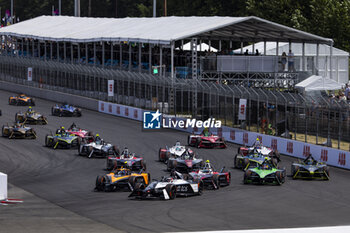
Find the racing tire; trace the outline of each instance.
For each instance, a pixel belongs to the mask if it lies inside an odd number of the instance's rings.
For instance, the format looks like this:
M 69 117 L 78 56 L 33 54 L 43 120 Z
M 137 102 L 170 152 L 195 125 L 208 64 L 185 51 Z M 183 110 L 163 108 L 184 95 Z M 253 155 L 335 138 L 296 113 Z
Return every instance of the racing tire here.
M 86 156 L 89 158 L 90 158 L 94 155 L 92 153 L 91 157 L 90 154 L 93 150 L 93 147 L 91 146 L 87 146 L 86 149 L 87 147 L 87 152 Z
M 278 159 L 274 157 L 272 159 L 271 157 L 271 161 L 273 165 L 277 168 L 278 164 Z
M 115 146 L 113 146 L 113 148 L 115 155 L 116 156 L 120 155 L 120 150 Z
M 141 160 L 141 170 L 142 168 L 144 172 L 145 171 L 147 170 L 147 165 L 145 160 Z
M 220 183 L 219 176 L 216 174 L 214 174 L 213 177 L 213 182 L 216 187 L 216 188 L 214 186 L 214 189 L 218 189 L 220 188 Z
M 51 109 L 51 114 L 52 116 L 56 116 L 55 111 L 53 106 Z
M 187 138 L 188 146 L 192 146 L 191 142 L 191 138 L 189 134 L 188 136 L 188 140 Z
M 165 188 L 165 189 L 168 194 L 170 200 L 172 200 L 176 198 L 176 189 L 175 185 L 171 184 L 167 184 Z
M 145 184 L 145 181 L 143 177 L 137 176 L 132 176 L 130 177 L 129 178 L 129 182 L 132 188 L 135 189 L 136 184 L 139 183 Z
M 53 145 L 53 140 L 52 140 L 48 137 L 51 136 L 47 134 L 45 137 L 45 146 L 48 147 L 52 147 Z
M 147 184 L 145 181 L 146 185 L 150 184 L 151 180 L 151 176 L 150 173 L 147 173 L 147 177 L 148 181 Z
M 204 188 L 204 184 L 202 180 L 199 182 L 198 193 L 198 194 L 200 197 L 203 193 Z
M 281 171 L 277 171 L 276 174 L 276 180 L 278 185 L 280 185 L 284 183 L 284 177 L 282 172 Z
M 244 170 L 247 166 L 249 167 L 250 162 L 248 158 L 245 158 L 243 164 L 244 162 L 243 166 Z
M 247 170 L 244 174 L 243 182 L 244 184 L 248 184 L 249 182 L 248 183 L 249 179 L 250 175 L 251 175 L 251 171 Z
M 159 162 L 164 162 L 165 160 L 161 158 L 161 150 L 163 149 L 159 148 L 158 158 Z
M 167 171 L 169 171 L 169 172 L 174 168 L 173 164 L 174 160 L 168 160 L 167 165 Z
M 3 126 L 2 129 L 2 137 L 9 137 L 9 136 L 11 132 L 11 131 L 9 128 L 7 132 L 5 132 L 5 126 Z
M 239 169 L 237 161 L 238 154 L 236 154 L 234 158 L 234 168 Z
M 97 176 L 96 181 L 96 190 L 99 191 L 105 191 L 105 177 L 103 176 Z
M 141 183 L 136 183 L 134 189 L 135 190 L 142 190 L 146 188 L 145 184 Z

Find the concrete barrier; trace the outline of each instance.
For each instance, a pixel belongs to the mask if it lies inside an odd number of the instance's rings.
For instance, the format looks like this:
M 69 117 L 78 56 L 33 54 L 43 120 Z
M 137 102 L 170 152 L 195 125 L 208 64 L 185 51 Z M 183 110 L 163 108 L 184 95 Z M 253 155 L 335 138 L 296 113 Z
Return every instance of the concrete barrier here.
M 59 103 L 67 102 L 67 103 L 84 108 L 96 111 L 98 111 L 98 100 L 85 97 L 51 90 L 34 87 L 23 85 L 0 81 L 0 89 L 7 91 L 18 93 L 23 93 L 29 96 L 45 99 Z
M 5 200 L 7 200 L 8 196 L 7 195 L 8 186 L 7 185 L 7 175 L 3 173 L 0 172 L 0 201 Z

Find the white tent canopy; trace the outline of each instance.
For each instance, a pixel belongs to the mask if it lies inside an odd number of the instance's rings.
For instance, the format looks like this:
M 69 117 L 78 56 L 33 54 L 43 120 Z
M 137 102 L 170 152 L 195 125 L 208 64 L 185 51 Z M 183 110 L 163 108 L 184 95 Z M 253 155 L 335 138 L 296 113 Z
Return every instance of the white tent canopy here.
M 205 43 L 201 43 L 200 45 L 197 45 L 197 51 L 202 51 L 200 52 L 208 51 L 217 52 L 219 51 L 215 48 Z M 189 43 L 184 44 L 182 50 L 187 51 L 191 51 L 191 42 L 187 42 Z M 178 50 L 182 47 L 178 47 L 180 48 L 175 48 Z
M 2 28 L 0 30 L 0 35 L 5 35 L 42 40 L 57 41 L 82 42 L 117 41 L 126 41 L 146 43 L 170 44 L 171 42 L 193 37 L 197 37 L 198 39 L 248 41 L 255 40 L 286 41 L 302 41 L 314 43 L 322 43 L 331 44 L 333 40 L 315 35 L 282 25 L 253 16 L 245 17 L 174 17 L 142 18 L 95 18 L 62 16 L 41 16 Z
M 277 43 L 275 42 L 267 41 L 266 44 L 266 55 L 276 55 L 276 51 Z M 306 44 L 305 47 L 305 56 L 316 56 L 316 44 Z M 293 52 L 295 56 L 302 56 L 302 43 L 291 43 L 292 52 Z M 319 56 L 329 56 L 330 54 L 330 45 L 320 44 L 319 47 Z M 288 54 L 289 50 L 289 43 L 284 42 L 280 42 L 279 44 L 278 42 L 278 54 L 281 55 L 284 51 L 287 55 Z M 333 51 L 332 52 L 333 56 L 349 56 L 349 53 L 343 50 L 333 47 Z M 254 50 L 258 49 L 258 50 L 262 55 L 264 52 L 264 42 L 259 42 L 254 44 Z M 254 54 L 256 52 L 251 50 L 253 50 L 253 45 L 250 45 L 243 47 L 243 52 L 244 52 L 248 49 L 249 52 Z M 239 48 L 234 50 L 234 53 L 238 53 L 237 54 L 241 52 L 241 48 Z
M 308 92 L 309 91 L 328 90 L 337 90 L 342 89 L 342 84 L 339 83 L 333 80 L 326 78 L 322 78 L 324 77 L 320 76 L 313 75 L 308 78 L 297 84 L 296 85 L 295 87 L 300 90 Z

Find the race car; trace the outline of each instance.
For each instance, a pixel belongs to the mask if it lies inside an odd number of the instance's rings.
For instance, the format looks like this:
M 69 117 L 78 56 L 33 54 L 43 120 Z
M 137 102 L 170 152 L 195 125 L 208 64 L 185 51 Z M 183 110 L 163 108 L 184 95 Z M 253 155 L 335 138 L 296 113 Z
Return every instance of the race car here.
M 313 158 L 311 154 L 304 160 L 292 163 L 291 168 L 292 178 L 295 179 L 312 179 L 325 180 L 329 180 L 330 178 L 329 169 L 327 165 L 327 164 L 318 161 Z
M 134 154 L 130 153 L 129 152 L 128 148 L 124 148 L 124 149 L 120 155 L 121 156 L 108 156 L 107 161 L 107 165 L 106 169 L 108 170 L 117 169 L 122 167 L 126 167 L 134 171 L 138 171 L 142 169 L 142 170 L 146 171 L 147 167 L 146 168 L 146 163 L 142 157 L 137 156 L 133 153 Z
M 128 169 L 123 168 L 112 171 L 111 173 L 101 176 L 97 176 L 96 180 L 96 184 L 95 191 L 101 191 L 108 192 L 115 191 L 123 189 L 129 189 L 130 191 L 134 191 L 135 185 L 141 183 L 141 184 L 148 185 L 150 181 L 150 175 L 151 174 L 142 172 L 138 173 L 133 172 L 129 169 Z
M 201 134 L 192 134 L 188 136 L 188 144 L 189 146 L 193 146 L 199 148 L 219 148 L 224 149 L 227 147 L 225 142 L 223 138 L 216 135 L 214 135 L 210 133 L 205 128 Z
M 159 161 L 162 162 L 167 162 L 169 158 L 176 158 L 181 157 L 181 155 L 185 152 L 187 148 L 186 147 L 181 145 L 180 142 L 177 141 L 175 145 L 173 147 L 167 148 L 169 147 L 164 148 L 160 148 L 159 151 Z M 189 153 L 195 153 L 190 149 L 188 149 Z
M 16 124 L 12 126 L 6 125 L 5 124 L 2 128 L 2 135 L 3 137 L 7 137 L 10 139 L 27 138 L 32 139 L 36 139 L 37 137 L 35 130 L 30 127 L 25 126 L 24 124 L 16 123 Z
M 273 184 L 280 185 L 284 183 L 285 181 L 286 173 L 286 169 L 279 169 L 274 166 L 271 161 L 266 159 L 263 163 L 257 165 L 257 167 L 251 168 L 249 168 L 245 171 L 243 180 L 244 184 Z
M 181 173 L 175 171 L 172 176 L 168 177 L 164 177 L 159 181 L 153 181 L 147 186 L 141 183 L 137 184 L 132 192 L 129 196 L 129 198 L 138 198 L 142 199 L 153 198 L 159 198 L 167 200 L 175 199 L 178 196 L 188 196 L 201 195 L 203 191 L 204 186 L 202 180 L 184 180 L 184 179 Z
M 203 159 L 197 158 L 193 152 L 187 149 L 180 157 L 174 158 L 169 158 L 167 162 L 167 170 L 170 171 L 174 170 L 186 173 L 194 170 L 199 169 L 203 166 Z
M 86 156 L 89 158 L 94 157 L 102 157 L 115 156 L 119 155 L 119 149 L 115 146 L 110 143 L 105 142 L 104 140 L 100 138 L 98 134 L 97 134 L 94 140 L 90 142 L 85 143 L 81 143 L 79 147 L 78 146 L 78 151 L 79 155 Z
M 58 116 L 63 117 L 61 116 L 74 117 L 81 117 L 82 115 L 81 109 L 79 108 L 77 108 L 71 105 L 66 104 L 59 106 L 57 103 L 56 105 L 52 107 L 51 112 L 53 116 Z
M 230 172 L 224 172 L 224 167 L 222 168 L 220 172 L 215 171 L 209 161 L 208 159 L 205 164 L 205 166 L 198 170 L 191 172 L 188 174 L 190 179 L 198 179 L 202 180 L 205 188 L 219 189 L 221 187 L 230 185 L 231 177 L 231 176 Z M 184 177 L 187 174 L 183 174 Z
M 234 167 L 240 169 L 246 170 L 249 167 L 255 167 L 258 165 L 256 164 L 261 164 L 266 159 L 271 160 L 274 166 L 277 167 L 277 166 L 280 161 L 280 155 L 277 150 L 275 151 L 272 149 L 264 146 L 260 144 L 255 144 L 251 147 L 241 147 L 239 148 L 237 153 L 234 158 Z
M 28 111 L 24 112 L 25 113 L 20 112 L 16 113 L 15 118 L 15 122 L 17 122 L 29 124 L 39 124 L 46 125 L 48 122 L 46 117 L 41 114 L 37 112 L 36 112 L 29 107 Z
M 22 105 L 22 106 L 24 105 L 35 106 L 35 102 L 34 98 L 29 97 L 24 94 L 21 94 L 17 96 L 10 96 L 9 99 L 9 105 Z
M 57 130 L 55 135 L 50 134 L 52 135 L 47 134 L 45 138 L 45 146 L 47 147 L 51 147 L 55 149 L 60 148 L 67 148 L 67 149 L 79 147 L 80 143 L 80 138 L 76 136 L 69 133 L 65 132 L 63 127 L 59 130 Z
M 78 127 L 77 127 L 75 123 L 73 123 L 67 130 L 67 132 L 73 135 L 77 136 L 81 138 L 83 142 L 90 143 L 94 141 L 94 137 L 92 132 L 90 131 L 85 130 Z

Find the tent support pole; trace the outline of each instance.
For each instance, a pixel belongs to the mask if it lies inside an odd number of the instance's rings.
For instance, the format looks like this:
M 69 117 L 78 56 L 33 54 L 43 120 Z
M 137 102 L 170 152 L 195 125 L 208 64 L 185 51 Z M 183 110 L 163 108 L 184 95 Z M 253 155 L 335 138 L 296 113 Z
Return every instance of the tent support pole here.
M 307 70 L 305 68 L 305 42 L 303 42 L 302 45 L 302 71 L 303 71 Z
M 162 56 L 163 58 L 162 53 L 162 48 L 163 50 L 162 45 L 159 45 L 159 49 L 160 55 L 159 54 L 160 58 L 159 57 L 160 61 L 160 65 L 159 63 L 160 66 L 159 70 L 160 72 L 160 76 L 164 76 L 161 74 L 163 74 L 162 63 L 163 65 Z
M 266 40 L 264 40 L 264 56 L 266 56 Z
M 243 41 L 240 42 L 241 48 L 241 54 L 243 54 Z
M 174 43 L 172 40 L 171 45 L 171 74 L 172 86 L 173 88 L 174 82 Z
M 332 75 L 333 71 L 332 73 L 333 67 L 332 61 L 333 59 L 332 60 L 333 54 L 333 40 L 330 45 L 330 79 L 333 79 L 333 73 Z
M 40 60 L 40 53 L 41 55 L 40 46 L 40 40 L 38 40 L 38 57 Z
M 78 62 L 80 62 L 81 54 L 80 47 L 80 43 L 77 43 L 78 59 Z
M 138 67 L 139 73 L 141 73 L 141 70 L 142 66 L 141 68 L 142 58 L 142 50 L 141 52 L 142 43 L 139 43 L 138 46 L 138 64 L 139 62 Z
M 93 63 L 95 67 L 96 65 L 96 42 L 93 42 L 93 50 L 94 54 L 93 55 L 94 63 Z
M 110 45 L 110 54 L 111 64 L 110 64 L 112 68 L 113 62 L 113 43 L 111 40 Z
M 104 67 L 105 61 L 105 43 L 106 42 L 102 41 L 102 67 Z
M 73 42 L 72 44 L 71 42 L 71 64 L 73 64 L 74 54 Z
M 56 47 L 57 55 L 56 53 L 57 58 L 56 58 L 59 63 L 60 53 L 59 49 L 60 47 L 58 40 L 56 43 Z
M 88 64 L 88 43 L 85 43 L 85 64 Z
M 120 41 L 119 48 L 120 48 L 119 53 L 119 58 L 120 62 L 119 60 L 120 66 L 121 69 L 122 67 L 122 57 L 123 59 L 122 53 L 123 47 L 121 42 Z
M 66 42 L 64 42 L 64 62 L 66 62 L 66 54 L 67 56 L 66 51 Z
M 132 51 L 131 47 L 131 43 L 129 40 L 129 63 L 128 70 L 131 71 L 132 62 L 131 49 Z
M 149 74 L 153 73 L 152 72 L 152 45 L 151 44 L 147 44 L 149 45 Z
M 319 75 L 319 43 L 317 43 L 316 48 L 316 70 L 315 71 L 316 75 Z
M 53 58 L 53 43 L 54 42 L 50 41 L 50 59 L 52 62 Z

